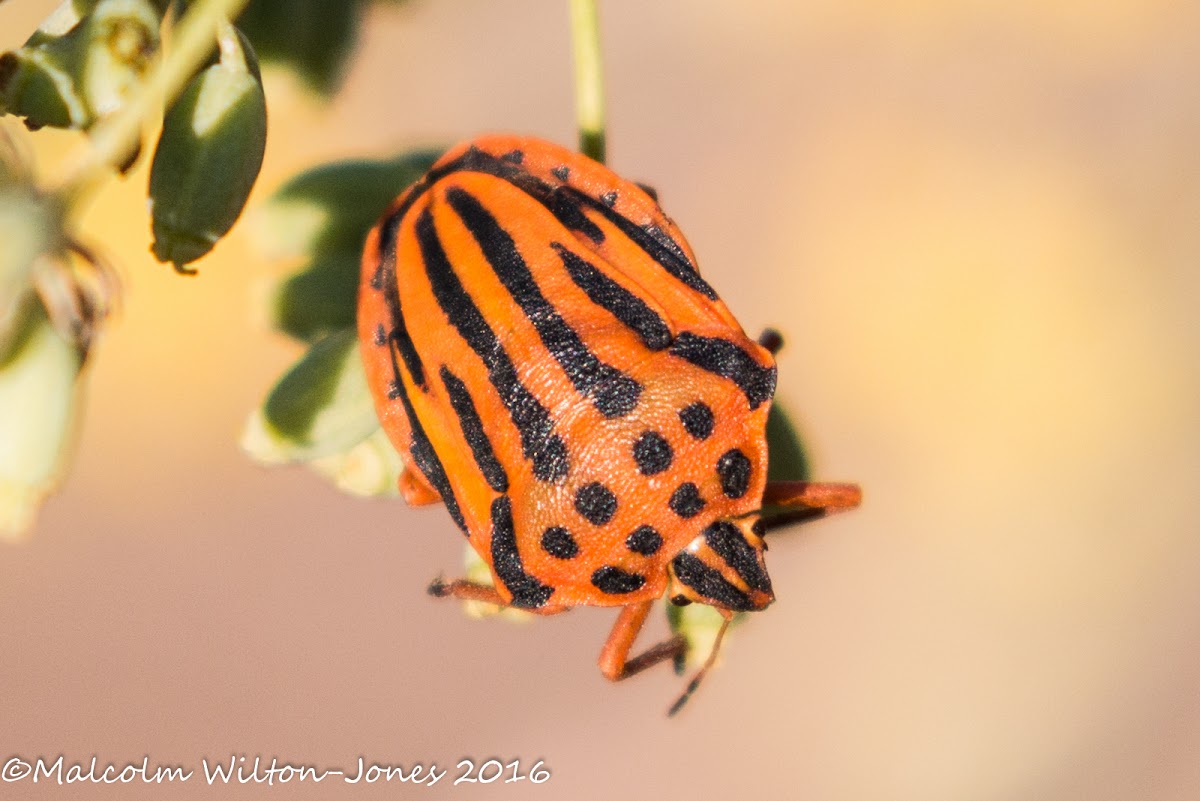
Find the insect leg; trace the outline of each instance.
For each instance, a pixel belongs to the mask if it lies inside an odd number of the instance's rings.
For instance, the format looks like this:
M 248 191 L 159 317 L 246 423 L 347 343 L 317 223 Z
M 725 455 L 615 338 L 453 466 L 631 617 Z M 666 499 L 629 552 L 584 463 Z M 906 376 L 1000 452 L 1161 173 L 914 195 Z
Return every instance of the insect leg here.
M 684 691 L 668 710 L 667 716 L 671 717 L 678 713 L 697 689 L 707 673 L 713 665 L 719 652 L 723 638 L 733 618 L 733 614 L 726 614 L 725 619 L 715 639 L 711 650 L 704 664 L 691 679 Z
M 479 601 L 505 607 L 509 605 L 500 595 L 495 587 L 460 579 L 446 582 L 439 577 L 432 582 L 427 589 L 428 594 L 435 597 L 453 597 L 460 600 Z
M 773 355 L 777 354 L 782 348 L 784 344 L 783 336 L 776 330 L 772 328 L 767 328 L 763 330 L 758 339 L 758 344 L 767 350 Z
M 686 641 L 678 635 L 657 644 L 635 657 L 629 659 L 629 652 L 636 638 L 656 600 L 652 599 L 623 607 L 601 652 L 599 659 L 599 667 L 604 676 L 613 681 L 618 681 L 629 677 L 660 662 L 675 658 L 686 650 Z
M 442 500 L 440 495 L 427 483 L 423 477 L 413 471 L 411 467 L 406 466 L 401 473 L 398 480 L 399 491 L 406 502 L 409 506 L 422 506 L 437 503 Z

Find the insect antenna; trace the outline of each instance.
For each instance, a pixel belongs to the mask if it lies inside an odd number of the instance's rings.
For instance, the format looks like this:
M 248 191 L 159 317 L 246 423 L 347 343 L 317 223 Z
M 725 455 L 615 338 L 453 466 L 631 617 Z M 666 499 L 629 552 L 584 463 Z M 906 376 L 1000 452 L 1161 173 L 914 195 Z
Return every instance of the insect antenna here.
M 667 716 L 672 717 L 680 711 L 697 689 L 709 670 L 714 664 L 720 649 L 723 638 L 732 620 L 732 616 L 726 618 L 719 630 L 711 650 L 704 664 L 695 674 L 688 683 L 686 688 L 668 710 Z
M 861 502 L 862 493 L 858 485 L 843 483 L 819 483 L 799 481 L 777 481 L 768 483 L 763 496 L 763 516 L 755 526 L 756 533 L 762 534 L 774 529 L 819 518 L 834 513 L 857 507 Z

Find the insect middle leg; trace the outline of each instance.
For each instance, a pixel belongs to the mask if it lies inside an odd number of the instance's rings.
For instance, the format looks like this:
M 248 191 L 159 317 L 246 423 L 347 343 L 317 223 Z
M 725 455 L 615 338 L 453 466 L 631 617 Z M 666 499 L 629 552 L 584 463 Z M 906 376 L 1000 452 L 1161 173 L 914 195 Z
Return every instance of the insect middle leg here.
M 655 645 L 633 658 L 629 658 L 629 653 L 636 638 L 656 600 L 652 599 L 623 607 L 601 652 L 599 659 L 599 667 L 604 676 L 613 681 L 618 681 L 634 675 L 660 662 L 681 656 L 686 651 L 686 641 L 681 635 L 677 635 Z
M 566 611 L 568 607 L 560 606 L 547 606 L 532 608 L 515 606 L 503 598 L 494 586 L 461 579 L 446 581 L 439 577 L 431 582 L 427 589 L 429 595 L 440 598 L 451 597 L 463 601 L 475 601 L 494 605 L 503 608 L 512 608 L 538 615 L 551 615 Z

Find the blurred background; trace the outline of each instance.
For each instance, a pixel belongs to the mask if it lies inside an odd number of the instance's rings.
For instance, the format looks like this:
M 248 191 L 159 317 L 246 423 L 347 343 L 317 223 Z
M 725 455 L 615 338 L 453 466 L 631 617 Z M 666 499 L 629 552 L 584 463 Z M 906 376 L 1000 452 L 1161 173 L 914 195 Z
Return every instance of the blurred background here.
M 462 542 L 444 511 L 345 497 L 305 468 L 264 470 L 237 449 L 242 422 L 300 348 L 267 330 L 265 287 L 288 266 L 266 262 L 255 242 L 252 212 L 189 279 L 150 258 L 144 164 L 93 203 L 84 227 L 121 267 L 125 303 L 94 351 L 76 467 L 26 543 L 0 547 L 0 754 L 191 766 L 236 754 L 352 770 L 358 760 L 453 767 L 461 758 L 543 761 L 553 774 L 546 785 L 435 786 L 422 797 L 938 799 L 1194 799 L 1200 792 L 1200 545 L 1197 530 L 1200 249 L 1200 6 L 1187 3 L 894 2 L 610 0 L 602 5 L 612 167 L 654 187 L 697 251 L 703 271 L 751 333 L 771 324 L 784 333 L 779 396 L 798 417 L 820 479 L 861 481 L 863 509 L 773 538 L 769 562 L 779 601 L 732 633 L 721 667 L 677 720 L 662 715 L 682 684 L 665 668 L 610 687 L 593 664 L 614 613 L 585 609 L 526 625 L 474 620 L 423 593 L 432 576 L 460 571 Z M 415 0 L 371 10 L 343 90 L 326 106 L 283 73 L 268 74 L 271 134 L 254 204 L 296 171 L 334 157 L 375 156 L 504 129 L 575 143 L 567 5 L 539 0 Z M 218 791 L 196 778 L 175 788 L 3 785 L 3 797 L 346 797 L 419 792 L 404 786 L 295 785 Z M 0 50 L 18 46 L 55 2 L 10 0 L 0 5 Z M 40 167 L 49 174 L 73 137 L 49 132 L 31 137 Z

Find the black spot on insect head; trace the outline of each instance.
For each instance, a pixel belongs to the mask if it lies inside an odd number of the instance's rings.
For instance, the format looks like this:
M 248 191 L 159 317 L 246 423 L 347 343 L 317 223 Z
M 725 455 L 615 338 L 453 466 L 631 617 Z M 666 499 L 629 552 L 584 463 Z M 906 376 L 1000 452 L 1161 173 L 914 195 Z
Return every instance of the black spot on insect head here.
M 747 541 L 738 527 L 727 521 L 717 521 L 704 530 L 705 543 L 727 564 L 734 570 L 751 589 L 770 594 L 773 589 L 767 574 L 762 568 L 755 549 Z
M 451 406 L 457 417 L 464 437 L 482 474 L 490 487 L 497 492 L 507 492 L 509 486 L 507 473 L 498 460 L 470 392 L 464 382 L 458 378 L 443 365 L 440 370 L 440 375 L 447 392 Z
M 564 165 L 560 165 L 552 169 L 552 175 L 560 181 L 565 182 L 569 179 L 570 170 L 568 166 Z
M 679 417 L 686 431 L 694 438 L 702 441 L 706 439 L 712 434 L 715 423 L 714 415 L 711 409 L 707 404 L 697 401 L 679 411 Z
M 756 608 L 747 594 L 729 582 L 717 571 L 707 565 L 694 555 L 685 551 L 677 555 L 671 562 L 674 575 L 681 583 L 690 588 L 699 595 L 712 601 L 718 606 L 735 611 L 750 611 Z
M 663 540 L 659 532 L 649 525 L 643 525 L 630 534 L 626 539 L 626 547 L 631 551 L 646 556 L 652 556 L 658 552 L 663 544 Z
M 560 437 L 554 433 L 549 413 L 521 382 L 509 356 L 453 270 L 437 235 L 431 213 L 427 208 L 416 221 L 416 232 L 425 268 L 434 296 L 447 319 L 487 367 L 489 379 L 508 411 L 519 433 L 524 456 L 532 462 L 534 475 L 541 481 L 559 481 L 566 477 L 568 465 L 566 448 Z
M 492 524 L 491 553 L 494 572 L 512 594 L 512 606 L 524 608 L 536 608 L 544 606 L 554 591 L 553 587 L 544 584 L 525 572 L 517 544 L 512 515 L 511 500 L 506 494 L 493 500 L 490 510 Z
M 688 332 L 681 332 L 675 337 L 669 352 L 713 374 L 733 381 L 746 395 L 751 409 L 755 409 L 773 396 L 776 382 L 776 370 L 774 366 L 764 368 L 748 353 L 735 343 L 725 339 L 705 337 Z
M 592 575 L 591 583 L 603 593 L 616 595 L 634 592 L 644 586 L 646 580 L 643 575 L 627 572 L 616 566 L 607 565 L 597 569 Z
M 735 499 L 743 497 L 748 490 L 752 469 L 751 461 L 741 450 L 735 448 L 723 454 L 717 461 L 717 472 L 722 484 L 722 490 L 727 497 Z
M 639 297 L 611 279 L 593 265 L 556 241 L 553 245 L 562 260 L 573 282 L 586 293 L 591 301 L 614 315 L 617 320 L 637 334 L 647 348 L 653 351 L 663 350 L 670 345 L 672 337 L 671 332 L 664 320 Z
M 609 488 L 598 482 L 592 482 L 579 488 L 575 493 L 574 502 L 575 508 L 579 514 L 591 523 L 598 526 L 608 523 L 616 513 L 618 504 L 617 498 Z
M 647 476 L 654 475 L 665 471 L 670 468 L 673 460 L 673 451 L 669 442 L 657 431 L 647 430 L 640 435 L 633 445 L 632 452 L 640 473 Z
M 697 485 L 691 482 L 685 482 L 676 489 L 669 500 L 669 507 L 681 518 L 690 518 L 700 513 L 707 504 L 700 495 Z
M 601 203 L 610 208 L 614 207 L 618 198 L 618 193 L 615 191 L 610 191 L 600 196 Z
M 567 560 L 574 558 L 579 554 L 579 547 L 575 540 L 567 529 L 561 526 L 554 526 L 546 529 L 543 533 L 541 539 L 541 545 L 543 550 L 550 555 L 558 559 Z
M 511 236 L 476 197 L 462 189 L 451 188 L 445 197 L 481 248 L 488 264 L 538 333 L 541 341 L 580 393 L 592 398 L 597 410 L 607 418 L 624 416 L 635 408 L 642 389 L 639 383 L 612 366 L 600 361 L 558 311 L 545 297 Z

